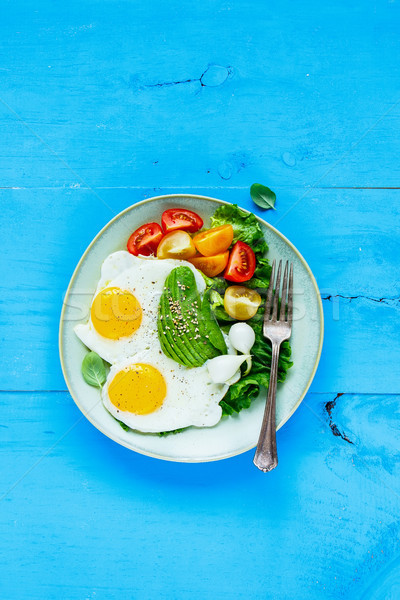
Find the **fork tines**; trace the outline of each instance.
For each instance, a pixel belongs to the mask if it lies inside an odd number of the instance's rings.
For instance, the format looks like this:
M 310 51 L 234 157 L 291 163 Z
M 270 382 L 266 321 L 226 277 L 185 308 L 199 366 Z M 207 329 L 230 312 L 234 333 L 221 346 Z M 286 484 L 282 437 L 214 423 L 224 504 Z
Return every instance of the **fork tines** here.
M 280 295 L 282 267 L 282 260 L 279 261 L 277 273 L 275 279 L 276 265 L 276 260 L 273 260 L 271 276 L 266 299 L 264 318 L 264 323 L 287 322 L 291 327 L 293 312 L 293 264 L 286 260 L 283 276 L 282 291 L 279 314 L 279 320 L 278 317 L 279 301 Z

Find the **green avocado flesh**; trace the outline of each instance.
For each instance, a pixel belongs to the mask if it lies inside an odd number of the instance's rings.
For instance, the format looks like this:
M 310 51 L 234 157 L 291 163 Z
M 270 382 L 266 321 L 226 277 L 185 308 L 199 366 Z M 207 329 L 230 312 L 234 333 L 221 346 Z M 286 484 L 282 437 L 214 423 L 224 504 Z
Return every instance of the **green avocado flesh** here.
M 211 309 L 209 294 L 207 290 L 202 300 L 198 292 L 194 275 L 191 268 L 184 266 L 174 268 L 166 279 L 164 289 L 160 299 L 157 324 L 158 330 L 158 335 L 163 352 L 170 358 L 187 367 L 197 367 L 202 365 L 209 359 L 227 353 L 226 345 L 221 331 Z

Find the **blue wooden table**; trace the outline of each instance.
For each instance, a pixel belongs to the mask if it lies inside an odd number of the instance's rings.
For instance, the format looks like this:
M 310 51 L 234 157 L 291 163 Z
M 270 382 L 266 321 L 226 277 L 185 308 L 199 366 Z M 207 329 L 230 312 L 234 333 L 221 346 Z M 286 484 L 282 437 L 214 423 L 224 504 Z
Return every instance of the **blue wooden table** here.
M 2 4 L 0 79 L 1 316 L 0 447 L 1 474 L 0 551 L 0 598 L 6 600 L 215 599 L 243 600 L 396 599 L 400 598 L 399 255 L 400 6 L 397 0 L 354 2 L 211 0 L 200 2 L 118 0 L 71 0 L 67 2 L 6 0 Z M 248 186 L 257 180 L 277 191 L 277 210 L 266 215 L 302 252 L 315 274 L 321 290 L 326 320 L 325 344 L 317 376 L 301 407 L 279 432 L 280 466 L 267 476 L 253 468 L 251 452 L 226 461 L 196 465 L 165 463 L 132 453 L 107 439 L 82 417 L 68 393 L 60 370 L 57 345 L 58 321 L 65 291 L 76 262 L 97 231 L 120 210 L 150 195 L 185 191 L 218 197 L 252 209 Z

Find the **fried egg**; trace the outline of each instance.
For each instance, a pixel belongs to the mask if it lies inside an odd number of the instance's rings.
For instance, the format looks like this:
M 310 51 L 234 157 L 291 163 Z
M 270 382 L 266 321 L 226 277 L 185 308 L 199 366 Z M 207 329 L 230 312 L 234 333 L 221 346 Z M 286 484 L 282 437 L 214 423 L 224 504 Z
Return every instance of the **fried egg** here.
M 169 431 L 190 426 L 203 427 L 212 426 L 219 422 L 222 412 L 219 403 L 228 389 L 228 385 L 212 383 L 206 366 L 191 368 L 182 366 L 163 354 L 161 350 L 147 350 L 112 366 L 102 391 L 103 404 L 113 417 L 121 421 L 134 430 L 151 433 Z
M 108 256 L 103 263 L 101 270 L 101 276 L 91 303 L 90 316 L 87 323 L 75 326 L 74 331 L 79 338 L 90 350 L 94 351 L 109 363 L 113 364 L 148 349 L 160 350 L 157 329 L 157 316 L 159 300 L 164 287 L 164 283 L 171 270 L 180 265 L 184 264 L 193 270 L 200 295 L 204 292 L 205 284 L 203 277 L 190 263 L 172 259 L 139 258 L 125 251 L 119 251 Z
M 91 303 L 89 321 L 75 326 L 75 333 L 85 345 L 112 365 L 101 393 L 104 406 L 111 415 L 132 429 L 146 433 L 169 431 L 190 426 L 211 427 L 220 421 L 222 413 L 219 403 L 235 379 L 231 377 L 227 382 L 219 374 L 218 381 L 213 381 L 206 362 L 202 367 L 190 368 L 183 366 L 166 356 L 161 349 L 157 328 L 158 306 L 167 276 L 175 267 L 185 264 L 193 271 L 199 293 L 203 294 L 206 285 L 202 276 L 189 262 L 170 259 L 161 260 L 152 258 L 136 257 L 125 251 L 119 251 L 107 257 L 101 268 L 101 276 Z M 228 337 L 224 334 L 230 356 L 225 356 L 225 361 L 238 360 Z M 230 374 L 239 367 L 235 365 L 226 365 Z

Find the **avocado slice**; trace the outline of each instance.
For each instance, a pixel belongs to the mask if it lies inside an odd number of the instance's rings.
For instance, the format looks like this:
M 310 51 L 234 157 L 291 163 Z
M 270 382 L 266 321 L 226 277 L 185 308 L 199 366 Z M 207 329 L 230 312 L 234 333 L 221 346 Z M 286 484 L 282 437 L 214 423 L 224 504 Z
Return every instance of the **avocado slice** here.
M 157 327 L 161 346 L 164 353 L 177 362 L 185 366 L 192 367 L 201 366 L 209 359 L 227 353 L 226 344 L 211 309 L 209 294 L 207 292 L 202 302 L 198 292 L 195 278 L 191 269 L 185 266 L 181 266 L 172 270 L 166 280 L 164 290 L 160 299 Z
M 174 270 L 166 279 L 164 291 L 160 299 L 158 323 L 158 332 L 161 345 L 165 354 L 174 360 L 185 366 L 192 367 L 200 366 L 204 363 L 204 359 L 194 351 L 192 347 L 187 344 L 187 340 L 183 334 L 183 330 L 186 329 L 185 322 L 180 312 L 179 301 L 175 300 L 175 296 L 174 291 L 177 286 Z
M 199 366 L 202 364 L 186 349 L 175 324 L 176 319 L 171 310 L 171 307 L 174 300 L 170 290 L 170 282 L 168 277 L 166 283 L 166 288 L 160 300 L 160 313 L 158 322 L 160 323 L 164 345 L 168 348 L 170 357 L 176 360 L 175 356 L 179 358 L 178 362 L 183 365 L 188 367 Z
M 165 298 L 163 293 L 160 299 L 158 314 L 157 325 L 158 331 L 158 335 L 161 347 L 163 351 L 168 357 L 185 366 L 187 366 L 186 362 L 183 356 L 179 353 L 174 345 L 173 340 L 170 328 L 168 331 L 167 326 L 169 321 L 166 316 L 165 309 Z
M 200 316 L 201 330 L 204 329 L 204 335 L 208 334 L 208 338 L 212 345 L 222 354 L 227 354 L 227 346 L 224 338 L 211 307 L 211 301 L 210 297 L 212 289 L 208 289 L 204 294 L 202 301 Z
M 202 365 L 208 359 L 216 357 L 220 354 L 210 342 L 208 338 L 208 331 L 202 331 L 201 319 L 200 315 L 201 309 L 201 303 L 194 275 L 190 268 L 182 266 L 175 269 L 176 284 L 174 290 L 174 295 L 179 303 L 184 321 L 187 325 L 186 330 L 186 345 L 196 352 L 202 359 Z
M 175 326 L 184 352 L 194 360 L 194 366 L 200 366 L 204 363 L 204 359 L 197 351 L 196 346 L 191 341 L 195 334 L 193 324 L 197 319 L 197 307 L 196 296 L 194 299 L 194 303 L 191 307 L 191 318 L 185 318 L 185 304 L 187 299 L 184 293 L 180 294 L 180 290 L 182 291 L 185 285 L 178 277 L 179 273 L 177 268 L 171 272 L 167 279 L 168 285 L 171 293 L 175 318 Z M 197 288 L 194 280 L 194 291 L 198 296 Z
M 186 333 L 188 329 L 188 325 L 183 316 L 179 300 L 176 296 L 175 290 L 178 286 L 175 270 L 171 272 L 166 281 L 166 298 L 167 306 L 166 310 L 169 328 L 168 332 L 172 335 L 174 347 L 183 359 L 185 366 L 201 366 L 204 362 L 202 359 L 188 343 Z

